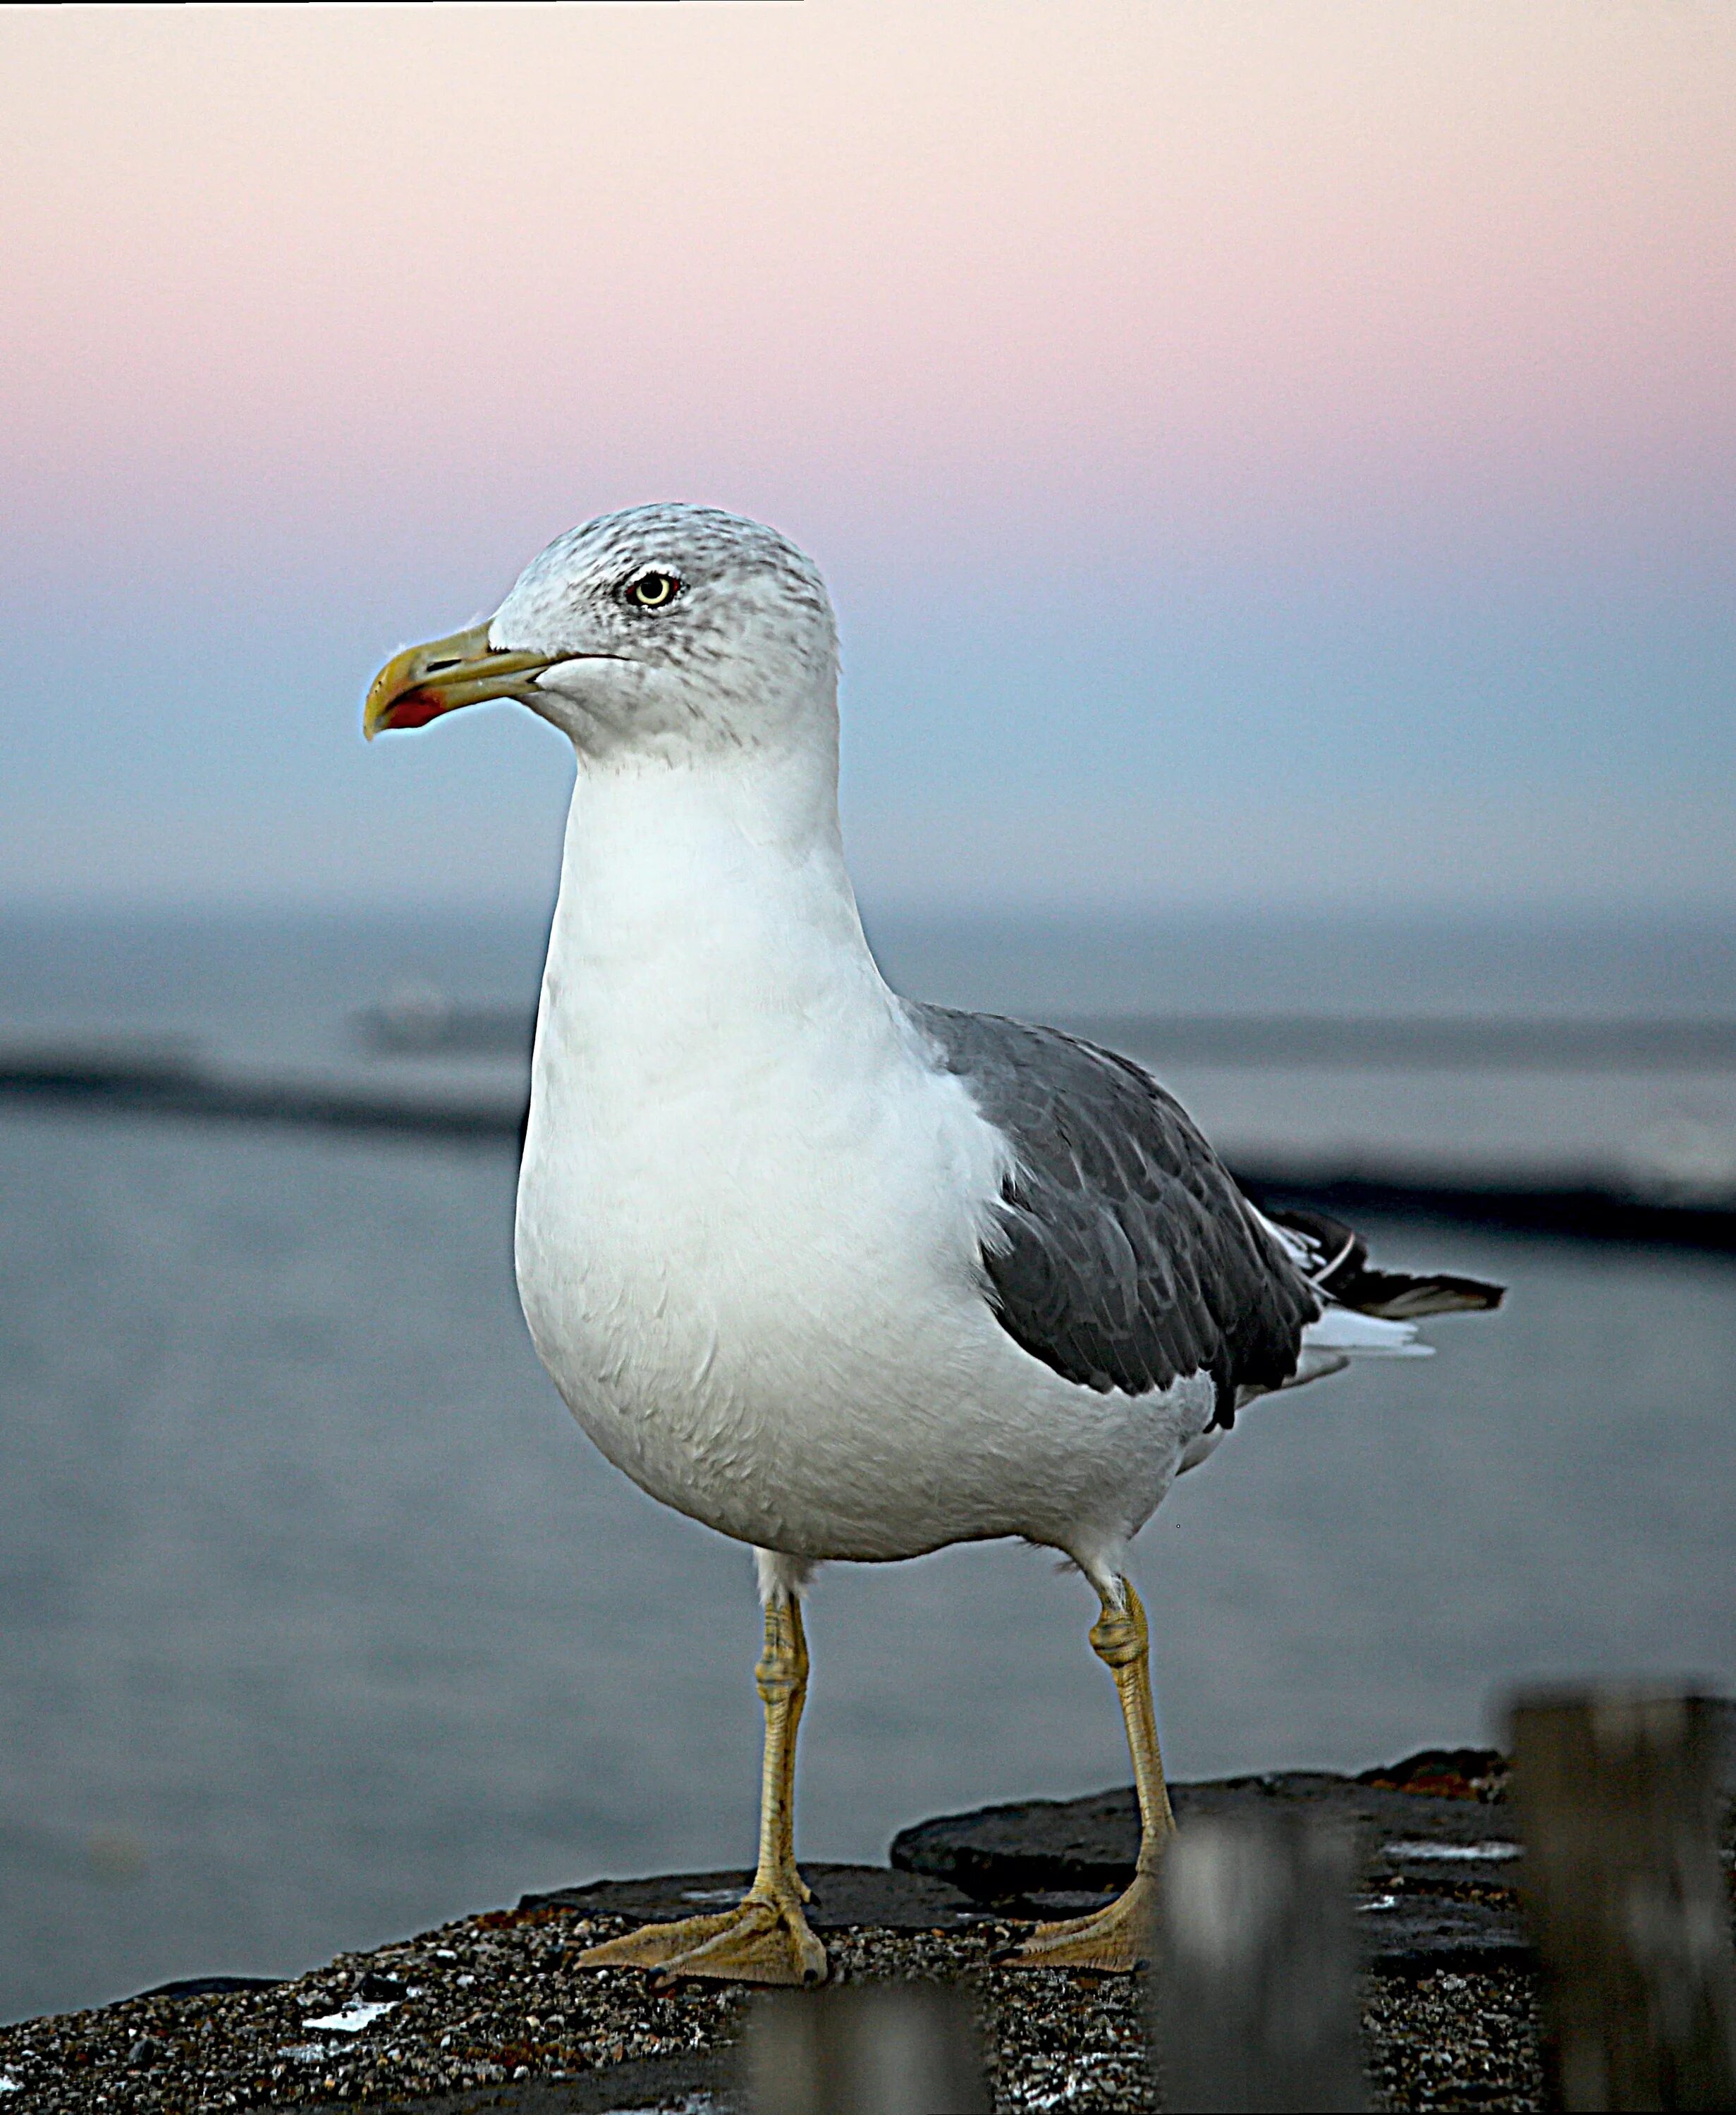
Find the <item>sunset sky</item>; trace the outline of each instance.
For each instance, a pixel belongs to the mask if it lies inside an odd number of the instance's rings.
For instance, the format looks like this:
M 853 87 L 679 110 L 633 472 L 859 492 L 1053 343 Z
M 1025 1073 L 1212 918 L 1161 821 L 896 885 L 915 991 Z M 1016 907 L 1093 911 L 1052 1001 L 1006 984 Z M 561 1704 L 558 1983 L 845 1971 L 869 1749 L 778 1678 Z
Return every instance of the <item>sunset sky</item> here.
M 870 903 L 1736 909 L 1736 7 L 1679 0 L 1288 5 L 735 0 L 735 4 L 406 9 L 16 8 L 0 15 L 5 654 L 0 696 L 0 902 L 529 903 L 549 893 L 570 764 L 550 732 L 507 706 L 364 748 L 356 721 L 366 678 L 392 649 L 487 611 L 552 534 L 607 507 L 680 497 L 765 516 L 813 551 L 834 586 L 846 643 L 846 818 L 853 863 Z

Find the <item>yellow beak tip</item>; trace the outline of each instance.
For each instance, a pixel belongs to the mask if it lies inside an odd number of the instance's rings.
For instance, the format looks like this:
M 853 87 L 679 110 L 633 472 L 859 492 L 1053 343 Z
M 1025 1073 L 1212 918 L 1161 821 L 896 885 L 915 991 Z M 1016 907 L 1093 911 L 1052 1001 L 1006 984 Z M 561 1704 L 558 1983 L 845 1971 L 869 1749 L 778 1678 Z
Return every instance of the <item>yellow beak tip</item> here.
M 485 623 L 442 640 L 403 649 L 381 669 L 370 686 L 363 712 L 364 739 L 370 741 L 379 730 L 416 728 L 462 705 L 496 698 L 526 696 L 524 680 L 551 665 L 548 657 L 533 653 L 491 649 Z

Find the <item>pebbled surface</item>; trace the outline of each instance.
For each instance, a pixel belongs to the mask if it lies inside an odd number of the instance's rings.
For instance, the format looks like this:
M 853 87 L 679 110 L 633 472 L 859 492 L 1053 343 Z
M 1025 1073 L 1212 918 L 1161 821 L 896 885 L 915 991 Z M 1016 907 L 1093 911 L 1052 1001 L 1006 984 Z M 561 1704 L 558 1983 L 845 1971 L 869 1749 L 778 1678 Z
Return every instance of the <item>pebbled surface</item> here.
M 628 1925 L 549 1905 L 468 1919 L 367 1955 L 348 1956 L 278 1988 L 131 2000 L 99 2011 L 0 2027 L 0 2074 L 17 2083 L 4 2102 L 8 2115 L 90 2115 L 99 2108 L 146 2115 L 211 2115 L 232 2108 L 397 2111 L 397 2115 L 744 2115 L 734 2051 L 747 1993 L 695 1984 L 653 1998 L 641 1974 L 576 1970 L 576 1951 Z M 1147 2115 L 1162 2104 L 1146 2032 L 1145 1980 L 998 1968 L 994 1956 L 1027 1927 L 990 1922 L 952 1931 L 838 1930 L 828 1937 L 836 1971 L 850 1979 L 926 1976 L 962 1984 L 977 2008 L 997 2115 Z M 1509 1971 L 1368 1978 L 1363 1994 L 1363 2042 L 1376 2108 L 1536 2108 L 1541 2091 L 1531 1978 Z M 356 2035 L 315 2033 L 305 2023 L 358 1999 L 391 2007 Z
M 693 1912 L 744 1886 L 746 1873 L 723 1871 L 592 1883 L 536 1897 L 363 1954 L 348 1955 L 276 1986 L 215 1977 L 91 2012 L 0 2027 L 6 2115 L 204 2115 L 222 2109 L 397 2110 L 399 2115 L 743 2115 L 734 2049 L 749 1998 L 741 1989 L 689 1984 L 654 1996 L 638 1971 L 578 1970 L 581 1950 L 638 1922 Z M 1132 1794 L 1119 1790 L 1071 1802 L 1030 1802 L 929 1822 L 899 1837 L 894 1869 L 808 1865 L 836 1975 L 851 1980 L 911 1976 L 960 1983 L 977 2009 L 997 2115 L 1127 2115 L 1162 2105 L 1147 2035 L 1145 1980 L 1002 1968 L 995 1957 L 1027 1932 L 1031 1916 L 1084 1908 L 1119 1883 L 1132 1863 Z M 1281 1801 L 1324 1807 L 1366 1832 L 1370 1900 L 1395 1897 L 1394 1907 L 1365 1911 L 1371 1956 L 1362 1995 L 1363 2044 L 1375 2108 L 1534 2109 L 1541 2095 L 1532 1979 L 1512 1919 L 1512 1860 L 1442 1860 L 1428 1852 L 1504 1841 L 1499 1759 L 1468 1752 L 1416 1759 L 1357 1781 L 1294 1773 L 1179 1788 L 1183 1815 Z M 360 2032 L 321 2031 L 309 2024 L 351 2007 L 370 2008 Z M 1023 1895 L 985 1898 L 1005 1885 Z

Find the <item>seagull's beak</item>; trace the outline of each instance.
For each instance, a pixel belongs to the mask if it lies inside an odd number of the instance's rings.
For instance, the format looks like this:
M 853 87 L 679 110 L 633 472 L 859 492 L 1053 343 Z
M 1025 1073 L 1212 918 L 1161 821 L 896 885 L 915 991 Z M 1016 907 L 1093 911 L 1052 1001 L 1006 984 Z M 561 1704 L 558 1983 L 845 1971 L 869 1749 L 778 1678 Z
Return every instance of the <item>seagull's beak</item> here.
M 369 741 L 381 729 L 416 728 L 458 707 L 492 699 L 512 697 L 525 702 L 534 695 L 534 677 L 552 665 L 554 657 L 526 652 L 492 650 L 485 623 L 442 639 L 404 649 L 379 672 L 370 687 L 364 710 L 363 732 Z

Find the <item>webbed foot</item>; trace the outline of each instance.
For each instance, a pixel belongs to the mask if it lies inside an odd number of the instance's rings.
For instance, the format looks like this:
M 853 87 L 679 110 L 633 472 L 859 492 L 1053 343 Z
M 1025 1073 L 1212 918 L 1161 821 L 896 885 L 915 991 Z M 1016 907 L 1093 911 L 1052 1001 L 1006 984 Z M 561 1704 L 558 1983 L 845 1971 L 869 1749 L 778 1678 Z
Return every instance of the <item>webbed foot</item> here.
M 689 1976 L 783 1986 L 811 1985 L 824 1981 L 829 1970 L 826 1951 L 808 1925 L 800 1896 L 794 1888 L 763 1893 L 755 1888 L 732 1911 L 641 1926 L 580 1955 L 580 1967 L 638 1966 L 654 1970 L 654 1986 L 664 1988 Z
M 1124 1892 L 1105 1907 L 1083 1917 L 1039 1925 L 1029 1939 L 1004 1957 L 1003 1966 L 1077 1968 L 1109 1974 L 1129 1974 L 1149 1957 L 1154 1933 L 1156 1885 L 1150 1874 L 1139 1873 Z

